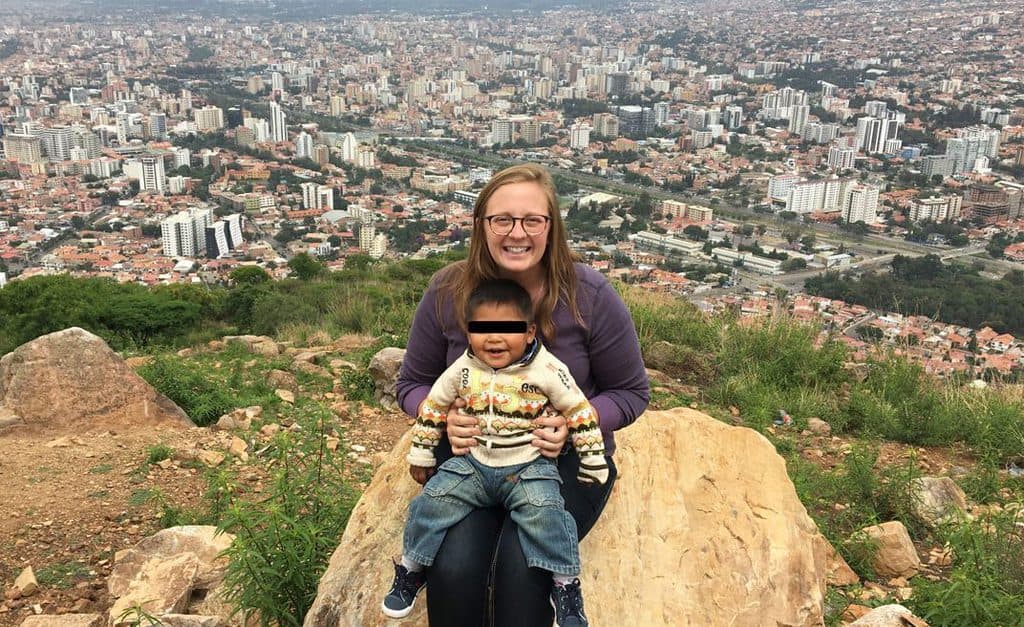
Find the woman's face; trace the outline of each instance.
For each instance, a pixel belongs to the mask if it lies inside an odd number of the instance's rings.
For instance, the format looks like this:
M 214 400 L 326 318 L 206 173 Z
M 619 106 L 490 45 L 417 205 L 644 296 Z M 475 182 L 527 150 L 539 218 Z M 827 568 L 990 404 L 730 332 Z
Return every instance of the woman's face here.
M 551 226 L 549 219 L 538 234 L 528 234 L 521 220 L 516 219 L 510 233 L 497 236 L 485 219 L 495 216 L 508 216 L 514 218 L 525 218 L 529 216 L 542 216 L 550 218 L 546 194 L 539 184 L 532 182 L 519 182 L 504 185 L 495 190 L 488 201 L 484 213 L 485 222 L 483 226 L 488 251 L 499 268 L 509 277 L 528 273 L 539 268 L 546 249 Z

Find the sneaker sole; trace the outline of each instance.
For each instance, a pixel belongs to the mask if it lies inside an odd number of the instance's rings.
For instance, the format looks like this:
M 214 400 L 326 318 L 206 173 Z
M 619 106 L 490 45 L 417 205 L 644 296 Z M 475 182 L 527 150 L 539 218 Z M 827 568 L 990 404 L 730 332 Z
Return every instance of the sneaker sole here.
M 406 617 L 411 613 L 415 605 L 415 597 L 413 601 L 406 609 L 398 610 L 391 609 L 382 603 L 381 610 L 388 617 L 397 619 Z

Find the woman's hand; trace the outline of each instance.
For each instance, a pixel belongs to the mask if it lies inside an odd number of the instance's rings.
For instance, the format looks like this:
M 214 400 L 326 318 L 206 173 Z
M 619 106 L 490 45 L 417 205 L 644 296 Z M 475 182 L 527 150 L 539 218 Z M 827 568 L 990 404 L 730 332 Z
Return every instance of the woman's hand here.
M 546 411 L 532 421 L 536 428 L 533 432 L 534 438 L 531 444 L 540 449 L 541 455 L 550 458 L 557 458 L 561 452 L 569 436 L 566 418 L 559 414 Z
M 452 405 L 447 415 L 447 425 L 446 430 L 453 455 L 464 455 L 468 453 L 470 448 L 479 445 L 476 436 L 483 435 L 478 425 L 477 417 L 464 415 L 457 410 L 466 406 L 465 399 L 458 398 Z

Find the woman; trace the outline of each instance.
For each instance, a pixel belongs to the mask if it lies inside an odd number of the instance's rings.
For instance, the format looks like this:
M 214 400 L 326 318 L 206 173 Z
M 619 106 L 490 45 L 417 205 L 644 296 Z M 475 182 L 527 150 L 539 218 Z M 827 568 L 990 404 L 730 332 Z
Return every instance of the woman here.
M 634 325 L 624 304 L 604 277 L 588 266 L 578 263 L 569 248 L 552 177 L 543 167 L 528 164 L 511 167 L 496 174 L 482 190 L 474 208 L 474 224 L 468 259 L 439 271 L 416 310 L 397 387 L 397 397 L 405 413 L 415 417 L 434 380 L 466 349 L 464 306 L 470 292 L 483 279 L 510 278 L 522 285 L 532 297 L 540 336 L 547 349 L 564 362 L 597 413 L 608 456 L 609 480 L 604 486 L 584 486 L 575 481 L 579 459 L 571 449 L 558 459 L 566 510 L 575 517 L 580 539 L 595 525 L 617 476 L 611 456 L 615 449 L 613 432 L 631 423 L 648 406 L 649 390 Z M 553 613 L 549 602 L 550 578 L 546 572 L 526 567 L 516 527 L 502 508 L 475 511 L 450 530 L 427 576 L 429 623 L 444 627 L 551 626 Z M 453 406 L 447 418 L 447 440 L 436 450 L 440 463 L 450 454 L 464 455 L 480 433 L 474 417 L 460 415 Z M 546 457 L 558 457 L 569 435 L 564 416 L 538 418 L 534 443 Z

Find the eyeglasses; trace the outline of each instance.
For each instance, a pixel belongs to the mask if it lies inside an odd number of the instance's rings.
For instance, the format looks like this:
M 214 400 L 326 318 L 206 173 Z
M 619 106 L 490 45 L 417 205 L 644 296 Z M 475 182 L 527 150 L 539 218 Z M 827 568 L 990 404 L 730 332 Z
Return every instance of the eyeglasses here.
M 541 215 L 528 215 L 522 218 L 518 218 L 507 215 L 495 215 L 482 218 L 488 223 L 489 228 L 493 234 L 500 236 L 509 235 L 515 227 L 516 222 L 520 222 L 525 233 L 532 236 L 542 234 L 550 221 L 550 217 Z

